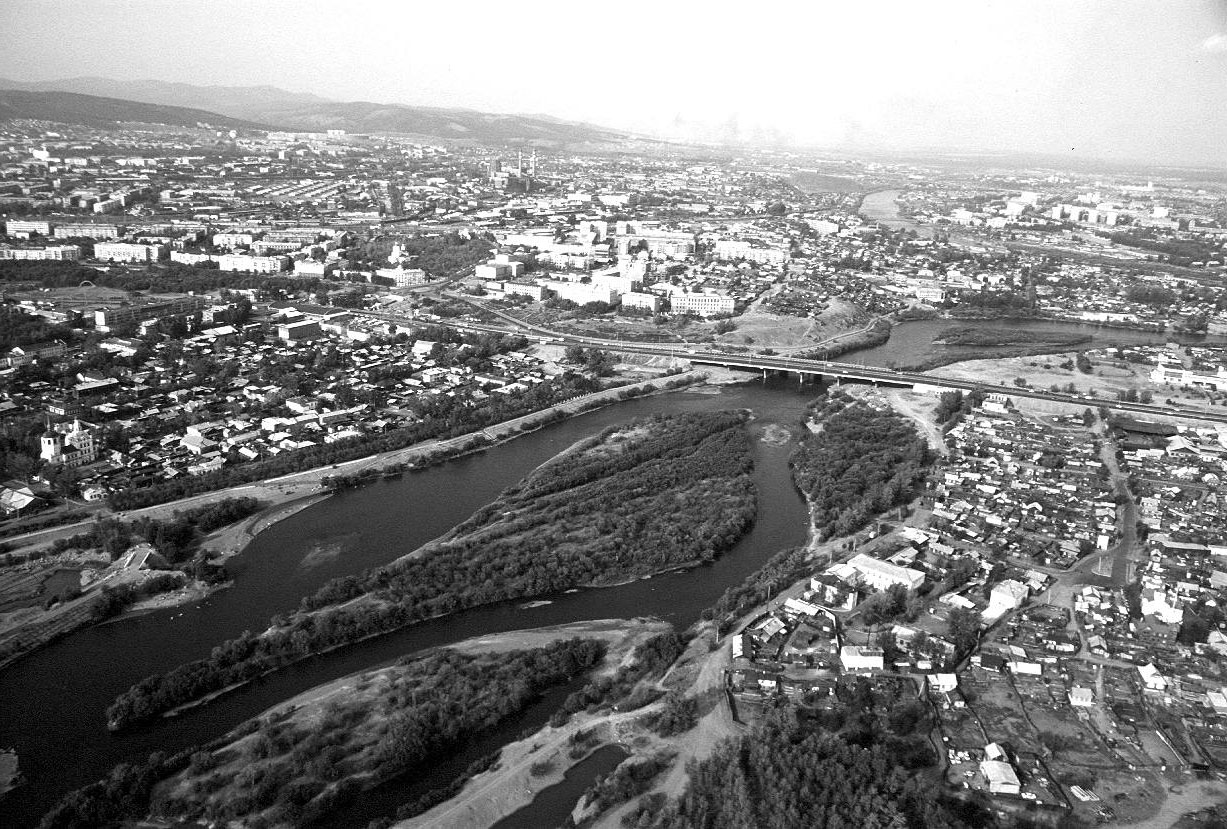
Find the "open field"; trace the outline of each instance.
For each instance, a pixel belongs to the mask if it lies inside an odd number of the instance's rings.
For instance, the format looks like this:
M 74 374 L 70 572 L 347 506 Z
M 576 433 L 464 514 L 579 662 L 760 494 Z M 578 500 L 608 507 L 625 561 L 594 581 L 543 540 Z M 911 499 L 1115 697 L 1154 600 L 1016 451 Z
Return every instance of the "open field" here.
M 1001 392 L 1008 395 L 1015 386 L 1015 379 L 1022 377 L 1031 387 L 1043 389 L 1058 385 L 1064 391 L 1071 383 L 1078 394 L 1093 392 L 1099 400 L 1115 401 L 1119 392 L 1150 390 L 1156 403 L 1169 401 L 1179 407 L 1209 409 L 1208 400 L 1204 396 L 1181 389 L 1152 383 L 1148 376 L 1152 366 L 1116 361 L 1094 360 L 1092 374 L 1085 374 L 1073 367 L 1075 352 L 1057 354 L 973 360 L 954 363 L 926 372 L 936 378 L 946 377 L 1001 385 Z M 1071 404 L 1055 404 L 1070 410 Z M 1093 408 L 1097 404 L 1092 400 L 1086 403 Z

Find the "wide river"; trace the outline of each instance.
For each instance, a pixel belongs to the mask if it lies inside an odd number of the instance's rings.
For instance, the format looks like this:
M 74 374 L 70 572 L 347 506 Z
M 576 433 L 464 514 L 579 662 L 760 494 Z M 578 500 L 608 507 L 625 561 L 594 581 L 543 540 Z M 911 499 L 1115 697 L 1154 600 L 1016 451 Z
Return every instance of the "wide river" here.
M 716 394 L 681 392 L 621 403 L 561 423 L 445 465 L 335 496 L 274 525 L 228 563 L 236 584 L 201 603 L 127 618 L 70 635 L 0 672 L 0 747 L 15 747 L 27 782 L 0 801 L 0 827 L 32 825 L 63 794 L 104 776 L 115 764 L 207 742 L 274 704 L 318 684 L 428 648 L 487 633 L 598 618 L 658 616 L 684 628 L 728 587 L 738 583 L 777 550 L 805 542 L 806 509 L 791 483 L 786 461 L 799 435 L 805 404 L 819 392 L 815 385 L 799 386 L 795 378 L 727 387 Z M 174 719 L 116 734 L 106 731 L 104 712 L 115 696 L 143 677 L 207 655 L 213 646 L 246 630 L 261 631 L 273 614 L 288 611 L 329 579 L 386 563 L 445 532 L 561 449 L 607 426 L 664 411 L 696 411 L 745 407 L 755 411 L 754 433 L 770 422 L 786 426 L 794 436 L 788 444 L 755 443 L 760 512 L 752 531 L 714 564 L 612 588 L 587 590 L 551 597 L 552 603 L 528 610 L 511 604 L 470 611 L 394 633 L 300 663 Z M 916 358 L 916 349 L 948 322 L 912 322 L 898 326 L 889 344 L 843 358 L 881 366 Z M 1060 329 L 1147 342 L 1164 342 L 1164 336 L 1064 325 Z

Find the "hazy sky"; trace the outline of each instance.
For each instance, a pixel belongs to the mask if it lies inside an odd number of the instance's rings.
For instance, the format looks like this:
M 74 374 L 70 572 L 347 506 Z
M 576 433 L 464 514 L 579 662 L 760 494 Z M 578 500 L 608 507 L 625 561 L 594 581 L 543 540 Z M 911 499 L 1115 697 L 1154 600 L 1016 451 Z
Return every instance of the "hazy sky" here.
M 540 2 L 368 2 L 357 0 L 0 0 L 0 76 L 36 81 L 82 75 L 234 85 L 269 84 L 339 99 L 411 103 L 550 115 L 657 132 L 708 125 L 714 130 L 773 131 L 795 143 L 846 147 L 1013 150 L 1227 166 L 1227 0 L 1095 0 L 828 2 L 618 0 L 612 3 Z

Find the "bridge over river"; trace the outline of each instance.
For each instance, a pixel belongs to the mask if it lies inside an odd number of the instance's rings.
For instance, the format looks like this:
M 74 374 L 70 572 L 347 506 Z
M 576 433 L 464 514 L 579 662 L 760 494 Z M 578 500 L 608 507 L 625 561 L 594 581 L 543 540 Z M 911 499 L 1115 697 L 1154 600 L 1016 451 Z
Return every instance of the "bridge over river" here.
M 472 332 L 524 335 L 541 342 L 601 348 L 617 352 L 669 357 L 686 360 L 695 365 L 706 365 L 764 373 L 795 373 L 800 379 L 821 377 L 937 392 L 947 390 L 978 391 L 1092 407 L 1145 415 L 1188 418 L 1227 424 L 1227 414 L 1151 403 L 1126 402 L 1082 394 L 1058 392 L 1026 386 L 1009 386 L 860 364 L 780 355 L 746 354 L 699 350 L 689 345 L 646 343 L 574 335 L 523 322 L 505 313 L 486 308 L 502 320 L 500 324 L 444 319 L 434 324 Z M 369 315 L 404 324 L 420 325 L 421 321 L 387 312 L 365 312 Z

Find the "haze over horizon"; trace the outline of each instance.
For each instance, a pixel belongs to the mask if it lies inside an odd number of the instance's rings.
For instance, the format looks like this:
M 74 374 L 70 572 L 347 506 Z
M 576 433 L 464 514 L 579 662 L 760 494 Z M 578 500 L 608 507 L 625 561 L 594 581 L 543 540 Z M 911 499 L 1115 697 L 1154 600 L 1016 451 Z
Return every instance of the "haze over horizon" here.
M 458 20 L 452 8 L 335 0 L 185 3 L 146 0 L 7 0 L 0 8 L 0 75 L 23 81 L 47 81 L 86 75 L 232 86 L 270 85 L 342 101 L 359 100 L 554 116 L 669 137 L 776 142 L 851 151 L 1017 152 L 1156 164 L 1225 166 L 1227 142 L 1227 3 L 1222 0 L 1004 3 L 998 2 L 815 4 L 798 8 L 773 0 L 755 5 L 753 15 L 713 6 L 684 8 L 629 0 L 604 13 L 550 0 L 487 6 Z M 59 18 L 90 37 L 64 39 L 64 28 L 23 25 L 38 18 Z

